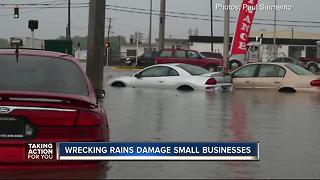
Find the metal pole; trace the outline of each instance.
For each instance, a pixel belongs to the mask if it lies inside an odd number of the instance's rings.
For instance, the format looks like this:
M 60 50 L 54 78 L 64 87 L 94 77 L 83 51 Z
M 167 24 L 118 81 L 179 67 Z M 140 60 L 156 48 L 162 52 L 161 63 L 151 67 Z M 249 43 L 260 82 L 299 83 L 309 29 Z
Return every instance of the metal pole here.
M 34 48 L 34 30 L 32 28 L 31 33 L 31 48 Z
M 106 55 L 107 56 L 106 59 L 106 66 L 109 67 L 109 63 L 110 53 L 110 42 L 109 42 L 110 40 L 110 34 L 111 26 L 112 18 L 107 18 L 109 21 L 108 26 L 107 39 L 107 43 L 109 43 L 109 48 L 108 46 Z
M 138 64 L 138 52 L 140 37 L 140 32 L 138 32 L 137 34 L 137 38 L 136 42 L 137 40 L 136 45 L 136 57 L 135 62 L 136 60 L 135 65 L 136 67 Z
M 164 48 L 165 31 L 165 18 L 166 4 L 166 0 L 161 0 L 160 5 L 160 19 L 159 23 L 160 21 L 159 28 L 159 35 L 158 50 L 160 50 Z
M 67 36 L 67 40 L 71 40 L 71 0 L 68 0 L 68 27 Z
M 152 7 L 153 9 L 152 4 L 152 0 L 150 0 L 150 18 L 149 22 L 150 20 L 149 25 L 149 51 L 152 51 Z
M 105 46 L 104 48 L 105 26 L 105 10 L 106 0 L 89 0 L 89 13 L 88 36 L 88 43 L 87 58 L 88 56 L 87 62 L 86 71 L 91 81 L 94 88 L 97 89 L 103 89 L 103 77 L 104 67 L 103 69 L 104 58 Z
M 274 13 L 274 33 L 273 42 L 274 40 L 273 44 L 274 42 L 273 47 L 274 58 L 276 58 L 276 53 L 277 55 L 276 50 L 276 35 L 277 27 L 276 29 L 277 24 L 276 20 L 277 22 L 277 12 L 276 8 L 275 8 Z M 277 5 L 277 0 L 275 0 L 275 6 Z
M 211 50 L 213 53 L 213 4 L 212 0 L 210 0 L 210 4 L 211 14 Z
M 224 47 L 223 68 L 225 73 L 229 72 L 228 71 L 228 67 L 229 53 L 229 34 L 230 12 L 231 11 L 227 10 L 225 11 L 224 24 Z M 225 0 L 225 6 L 228 7 L 229 7 L 230 3 L 230 0 Z

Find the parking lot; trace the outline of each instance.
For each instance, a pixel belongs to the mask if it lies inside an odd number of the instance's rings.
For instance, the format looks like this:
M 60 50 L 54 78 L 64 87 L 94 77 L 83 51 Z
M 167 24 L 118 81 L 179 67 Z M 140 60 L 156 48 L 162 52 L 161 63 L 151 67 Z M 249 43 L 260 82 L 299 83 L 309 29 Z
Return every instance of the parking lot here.
M 314 178 L 319 176 L 318 167 L 320 160 L 318 153 L 320 147 L 319 132 L 320 123 L 319 118 L 320 98 L 319 94 L 306 93 L 286 94 L 262 90 L 236 90 L 232 92 L 200 92 L 182 93 L 177 91 L 150 89 L 112 88 L 107 89 L 107 97 L 104 103 L 108 113 L 111 135 L 111 141 L 260 141 L 261 160 L 257 162 L 170 162 L 109 162 L 109 169 L 106 174 L 108 178 L 204 178 L 300 178 L 305 177 Z M 117 76 L 134 73 L 132 72 L 113 72 L 107 75 Z
M 320 159 L 318 154 L 320 147 L 319 131 L 320 123 L 319 119 L 320 95 L 312 93 L 302 93 L 288 94 L 262 90 L 235 90 L 231 92 L 208 92 L 200 91 L 184 93 L 173 90 L 145 89 L 133 88 L 114 88 L 105 86 L 107 96 L 103 103 L 108 115 L 110 129 L 111 141 L 252 141 L 259 141 L 261 160 L 257 162 L 211 161 L 183 161 L 179 162 L 169 161 L 116 161 L 108 162 L 107 166 L 103 168 L 82 170 L 71 170 L 29 171 L 4 171 L 0 172 L 2 178 L 85 178 L 98 178 L 102 179 L 111 178 L 201 178 L 317 178 L 319 175 L 318 166 Z M 136 71 L 116 71 L 105 68 L 105 81 L 111 78 L 134 73 Z

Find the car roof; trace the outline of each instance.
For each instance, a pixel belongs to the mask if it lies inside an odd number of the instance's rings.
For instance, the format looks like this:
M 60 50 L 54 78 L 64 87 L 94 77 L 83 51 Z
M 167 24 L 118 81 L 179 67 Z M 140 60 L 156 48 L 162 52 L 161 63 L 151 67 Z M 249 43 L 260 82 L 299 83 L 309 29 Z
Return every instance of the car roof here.
M 278 65 L 282 66 L 287 64 L 291 64 L 290 63 L 286 63 L 274 62 L 259 62 L 255 63 L 249 63 L 245 65 L 256 65 L 254 64 L 258 65 L 262 65 L 267 64 L 268 65 L 269 64 L 274 65 Z
M 38 49 L 18 49 L 19 51 L 19 55 L 35 56 L 46 57 L 56 58 L 68 60 L 73 61 L 76 59 L 70 55 L 59 52 L 49 51 Z M 15 55 L 16 49 L 0 49 L 0 55 Z
M 162 49 L 162 51 L 175 51 L 179 50 L 184 51 L 197 51 L 195 50 L 190 49 L 176 48 L 169 48 L 165 49 Z

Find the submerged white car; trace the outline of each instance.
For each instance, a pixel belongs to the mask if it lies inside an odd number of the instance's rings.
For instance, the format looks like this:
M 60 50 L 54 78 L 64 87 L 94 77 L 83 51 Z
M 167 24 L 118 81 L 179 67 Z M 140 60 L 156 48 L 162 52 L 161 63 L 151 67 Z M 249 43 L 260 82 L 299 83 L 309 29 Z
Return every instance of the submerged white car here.
M 146 68 L 131 76 L 111 79 L 108 83 L 109 86 L 116 87 L 131 87 L 135 88 L 142 87 L 156 88 L 167 89 L 175 89 L 183 91 L 204 90 L 218 90 L 216 89 L 227 91 L 232 89 L 231 77 L 222 75 L 223 74 L 218 72 L 213 73 L 203 68 L 196 66 L 185 64 L 160 64 L 152 66 Z

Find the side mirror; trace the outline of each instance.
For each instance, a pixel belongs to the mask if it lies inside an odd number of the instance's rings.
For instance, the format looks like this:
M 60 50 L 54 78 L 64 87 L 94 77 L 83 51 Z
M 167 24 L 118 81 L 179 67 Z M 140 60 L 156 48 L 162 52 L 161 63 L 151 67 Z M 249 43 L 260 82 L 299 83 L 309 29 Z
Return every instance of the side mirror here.
M 96 98 L 99 99 L 104 99 L 106 95 L 105 92 L 105 90 L 101 89 L 97 89 L 95 90 L 94 90 Z
M 141 75 L 140 74 L 136 74 L 133 76 L 139 79 L 141 78 Z

